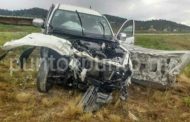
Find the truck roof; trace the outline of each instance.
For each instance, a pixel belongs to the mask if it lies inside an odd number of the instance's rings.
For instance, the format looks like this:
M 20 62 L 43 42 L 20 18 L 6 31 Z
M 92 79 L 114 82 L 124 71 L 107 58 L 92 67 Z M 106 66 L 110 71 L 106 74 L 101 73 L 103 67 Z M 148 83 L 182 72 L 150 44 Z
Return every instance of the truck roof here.
M 71 11 L 77 11 L 81 13 L 90 14 L 91 15 L 102 16 L 100 13 L 94 10 L 86 8 L 76 6 L 72 5 L 60 4 L 59 9 Z

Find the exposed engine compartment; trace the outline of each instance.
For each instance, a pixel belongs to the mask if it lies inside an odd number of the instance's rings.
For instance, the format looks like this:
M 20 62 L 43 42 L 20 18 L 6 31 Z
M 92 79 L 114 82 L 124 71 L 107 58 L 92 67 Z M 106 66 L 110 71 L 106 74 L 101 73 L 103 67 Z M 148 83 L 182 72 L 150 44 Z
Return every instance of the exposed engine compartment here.
M 50 77 L 60 76 L 61 77 L 51 80 L 53 81 L 57 81 L 58 79 L 60 84 L 61 83 L 67 86 L 81 89 L 82 90 L 89 92 L 88 88 L 90 87 L 88 86 L 94 86 L 92 87 L 99 95 L 105 94 L 102 96 L 108 96 L 105 98 L 101 100 L 105 102 L 106 102 L 108 98 L 111 99 L 111 94 L 114 90 L 118 89 L 122 91 L 122 95 L 121 95 L 123 99 L 127 99 L 127 85 L 128 79 L 131 75 L 132 73 L 131 69 L 127 66 L 128 64 L 122 68 L 119 68 L 113 65 L 103 64 L 92 61 L 85 57 L 81 57 L 76 55 L 75 54 L 74 59 L 64 57 L 52 50 L 49 50 L 49 57 L 52 57 L 56 59 L 54 63 L 53 63 L 55 67 L 55 65 L 60 58 L 63 58 L 70 61 L 70 67 L 63 72 L 58 69 L 60 68 L 54 67 L 55 71 L 53 72 L 54 71 L 50 69 Z M 73 48 L 77 49 L 78 51 L 87 53 L 88 54 L 97 60 L 102 61 L 103 63 L 103 59 L 118 63 L 122 65 L 123 64 L 126 57 L 126 52 L 118 46 L 115 43 L 115 45 L 103 42 L 104 43 L 99 43 L 83 40 L 74 40 L 76 41 L 72 41 Z M 88 108 L 89 106 L 90 105 L 86 105 L 84 106 L 88 106 L 86 109 L 91 109 L 93 108 Z M 84 104 L 91 104 L 93 103 L 88 103 L 88 102 Z M 62 64 L 63 67 L 67 64 Z
M 50 73 L 51 72 L 49 77 L 52 78 L 55 76 L 59 76 L 60 77 L 56 77 L 51 81 L 55 81 L 59 80 L 59 83 L 64 84 L 65 86 L 77 88 L 87 92 L 86 94 L 84 96 L 83 101 L 86 107 L 85 110 L 88 111 L 92 111 L 98 109 L 102 102 L 102 104 L 107 102 L 112 99 L 111 94 L 112 92 L 117 89 L 121 91 L 121 95 L 122 99 L 127 99 L 127 92 L 128 78 L 132 75 L 132 71 L 127 65 L 122 68 L 119 68 L 113 65 L 106 65 L 90 60 L 86 57 L 83 57 L 75 55 L 74 58 L 66 57 L 60 55 L 54 51 L 53 50 L 49 50 L 49 56 L 47 57 L 52 57 L 56 59 L 57 60 L 53 63 L 55 67 L 55 65 L 60 58 L 64 58 L 65 60 L 69 60 L 70 63 L 68 69 L 62 71 L 58 69 L 60 68 L 54 67 L 55 71 L 54 71 L 50 69 Z M 88 54 L 97 60 L 110 60 L 114 62 L 118 63 L 122 65 L 124 62 L 126 56 L 126 52 L 120 47 L 116 45 L 117 46 L 113 46 L 113 44 L 105 43 L 106 42 L 101 43 L 97 43 L 98 41 L 94 42 L 83 40 L 75 40 L 73 41 L 72 42 L 73 48 L 77 49 L 78 51 L 87 53 Z M 89 93 L 91 93 L 91 95 L 90 96 L 94 94 L 94 100 L 87 102 L 88 100 L 85 99 L 89 99 L 93 99 L 92 98 L 85 98 L 85 96 L 89 97 Z M 91 107 L 90 103 L 91 104 L 95 104 L 96 107 Z M 100 103 L 95 102 L 98 98 L 99 100 Z M 64 67 L 66 64 L 60 63 Z M 94 90 L 94 92 L 89 92 L 89 91 Z M 89 86 L 93 86 L 94 87 L 89 87 Z M 101 96 L 97 97 L 97 95 Z
M 115 90 L 119 90 L 121 94 L 120 97 L 123 101 L 127 99 L 127 87 L 130 82 L 132 74 L 132 63 L 130 59 L 129 53 L 118 44 L 118 43 L 110 41 L 109 42 L 96 40 L 96 41 L 91 40 L 87 39 L 67 39 L 49 35 L 34 33 L 36 34 L 31 34 L 19 40 L 8 42 L 4 45 L 3 49 L 8 51 L 17 47 L 24 46 L 40 47 L 41 62 L 38 73 L 37 80 L 37 87 L 40 92 L 47 92 L 51 89 L 54 84 L 61 84 L 65 86 L 74 88 L 78 88 L 86 92 L 81 102 L 83 106 L 85 111 L 92 111 L 96 110 L 100 107 L 105 103 L 109 102 L 112 98 L 112 92 Z M 36 48 L 29 48 L 21 54 L 20 60 L 21 62 L 25 58 L 24 54 L 26 53 L 26 57 Z M 95 105 L 97 107 L 91 107 Z

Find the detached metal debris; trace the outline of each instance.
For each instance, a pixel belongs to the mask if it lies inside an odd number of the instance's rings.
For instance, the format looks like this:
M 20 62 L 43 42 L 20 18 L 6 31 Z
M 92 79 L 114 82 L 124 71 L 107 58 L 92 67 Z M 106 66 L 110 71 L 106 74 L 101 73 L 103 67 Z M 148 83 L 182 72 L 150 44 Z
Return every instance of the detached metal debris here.
M 168 88 L 175 84 L 176 80 L 176 76 L 180 74 L 183 69 L 189 64 L 190 64 L 190 51 L 167 51 L 148 49 L 137 46 L 131 45 L 125 45 L 126 48 L 130 51 L 131 55 L 131 59 L 133 63 L 133 72 L 132 81 L 139 84 L 147 86 L 151 86 L 155 88 L 164 89 Z
M 121 100 L 127 100 L 128 95 L 127 92 L 127 88 L 131 81 L 139 84 L 148 85 L 152 85 L 161 88 L 169 87 L 175 83 L 175 78 L 180 72 L 190 61 L 190 53 L 187 51 L 162 51 L 142 48 L 134 45 L 135 24 L 133 20 L 127 20 L 121 27 L 117 34 L 114 34 L 110 25 L 106 18 L 99 13 L 93 10 L 74 6 L 57 4 L 59 5 L 52 5 L 45 21 L 41 19 L 34 19 L 34 25 L 42 28 L 43 34 L 37 33 L 30 34 L 23 38 L 5 43 L 2 49 L 8 52 L 16 48 L 23 46 L 32 46 L 21 54 L 20 59 L 21 69 L 23 65 L 23 60 L 27 60 L 29 56 L 35 48 L 40 48 L 40 54 L 41 62 L 38 73 L 37 80 L 37 87 L 40 92 L 47 92 L 51 89 L 53 85 L 58 83 L 68 87 L 77 88 L 86 91 L 80 103 L 79 104 L 83 106 L 85 111 L 96 111 L 103 105 L 111 101 L 112 99 L 112 92 L 115 90 L 119 90 Z M 0 57 L 5 58 L 6 53 Z

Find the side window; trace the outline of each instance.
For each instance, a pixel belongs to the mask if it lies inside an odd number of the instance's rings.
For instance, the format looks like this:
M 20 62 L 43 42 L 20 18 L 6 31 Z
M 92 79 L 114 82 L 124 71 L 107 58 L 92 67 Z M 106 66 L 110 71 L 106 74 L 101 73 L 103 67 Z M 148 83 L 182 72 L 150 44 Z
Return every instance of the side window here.
M 133 35 L 133 27 L 134 26 L 130 25 L 125 27 L 124 28 L 121 33 L 125 33 L 127 36 L 128 37 L 132 37 Z
M 116 38 L 122 41 L 126 41 L 127 38 L 134 37 L 134 32 L 135 28 L 134 21 L 132 20 L 128 20 L 130 21 L 126 21 L 119 30 L 116 36 L 118 37 Z

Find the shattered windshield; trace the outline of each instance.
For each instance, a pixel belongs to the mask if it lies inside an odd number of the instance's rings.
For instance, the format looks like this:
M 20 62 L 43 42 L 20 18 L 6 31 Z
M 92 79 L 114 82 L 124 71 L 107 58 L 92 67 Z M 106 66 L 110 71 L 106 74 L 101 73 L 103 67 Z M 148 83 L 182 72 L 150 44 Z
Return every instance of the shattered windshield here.
M 78 35 L 80 35 L 88 37 L 97 37 L 101 38 L 108 39 L 112 38 L 112 35 L 111 30 L 108 24 L 106 19 L 102 16 L 88 15 L 90 14 L 79 13 L 79 15 L 76 14 L 78 13 L 73 11 L 57 10 L 55 13 L 51 22 L 51 25 L 55 31 L 56 29 L 64 32 L 67 33 Z

